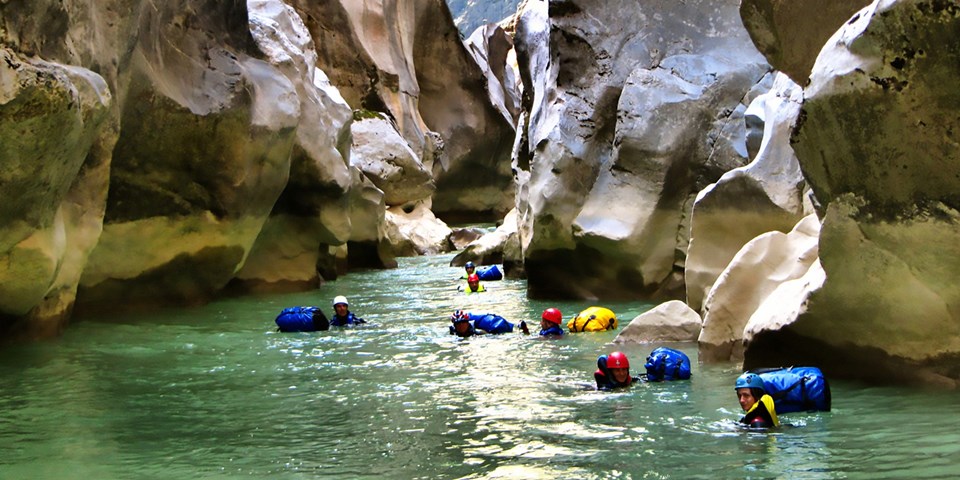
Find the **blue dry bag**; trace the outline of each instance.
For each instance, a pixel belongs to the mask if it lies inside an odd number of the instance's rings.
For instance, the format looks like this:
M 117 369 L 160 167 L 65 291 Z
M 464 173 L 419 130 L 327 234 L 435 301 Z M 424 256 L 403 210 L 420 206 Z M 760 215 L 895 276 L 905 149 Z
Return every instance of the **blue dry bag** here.
M 278 328 L 281 332 L 304 332 L 320 330 L 327 330 L 329 325 L 325 316 L 319 308 L 314 306 L 299 306 L 286 308 L 277 316 L 276 321 Z M 314 322 L 314 315 L 318 316 L 319 325 Z
M 789 367 L 787 368 L 759 369 L 749 371 L 758 375 L 763 379 L 766 393 L 772 397 L 778 414 L 805 411 L 831 411 L 831 396 L 828 383 L 819 368 L 813 367 Z
M 499 268 L 495 265 L 490 265 L 492 266 L 478 268 L 476 272 L 480 280 L 486 281 L 499 280 L 503 279 L 503 275 Z
M 470 314 L 470 318 L 474 321 L 474 327 L 485 331 L 492 334 L 508 333 L 513 331 L 514 325 L 499 315 L 492 314 L 486 313 L 488 314 Z
M 691 378 L 691 365 L 688 356 L 680 351 L 664 347 L 659 347 L 652 351 L 648 357 L 645 366 L 647 372 L 646 377 L 648 381 L 668 381 L 686 379 Z

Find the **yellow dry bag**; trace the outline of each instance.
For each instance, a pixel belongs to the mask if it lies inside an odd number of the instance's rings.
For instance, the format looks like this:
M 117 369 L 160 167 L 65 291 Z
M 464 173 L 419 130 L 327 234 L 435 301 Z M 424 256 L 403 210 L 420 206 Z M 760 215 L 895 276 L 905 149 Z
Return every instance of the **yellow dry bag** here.
M 596 306 L 592 306 L 582 311 L 575 317 L 566 324 L 570 332 L 594 332 L 612 330 L 618 327 L 616 316 L 612 311 L 606 308 Z

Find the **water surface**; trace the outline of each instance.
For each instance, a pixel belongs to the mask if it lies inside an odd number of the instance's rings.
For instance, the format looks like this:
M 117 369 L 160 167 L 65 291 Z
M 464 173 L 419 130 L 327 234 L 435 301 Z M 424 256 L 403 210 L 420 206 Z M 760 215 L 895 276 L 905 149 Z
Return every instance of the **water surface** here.
M 828 413 L 784 415 L 781 419 L 794 425 L 774 433 L 744 432 L 733 423 L 741 415 L 732 388 L 738 365 L 694 365 L 692 381 L 639 385 L 619 394 L 592 390 L 596 356 L 610 351 L 615 332 L 570 335 L 554 342 L 516 334 L 459 340 L 447 333 L 449 313 L 455 308 L 496 312 L 512 320 L 529 319 L 534 330 L 540 310 L 557 305 L 567 318 L 591 304 L 580 302 L 549 303 L 526 300 L 524 281 L 487 282 L 488 293 L 463 296 L 454 289 L 463 270 L 447 267 L 450 255 L 401 259 L 400 269 L 354 273 L 310 293 L 229 299 L 195 309 L 173 309 L 135 317 L 85 320 L 71 327 L 62 338 L 0 351 L 0 478 L 62 479 L 77 478 L 260 478 L 283 479 L 341 478 L 952 478 L 960 471 L 960 405 L 954 392 L 872 387 L 833 380 L 834 410 Z M 328 302 L 338 293 L 350 297 L 352 309 L 372 325 L 326 332 L 286 334 L 274 332 L 273 318 L 287 305 L 321 305 L 329 315 Z M 652 305 L 637 303 L 607 303 L 624 324 Z M 621 347 L 631 359 L 634 375 L 655 344 Z M 673 345 L 696 359 L 696 344 Z

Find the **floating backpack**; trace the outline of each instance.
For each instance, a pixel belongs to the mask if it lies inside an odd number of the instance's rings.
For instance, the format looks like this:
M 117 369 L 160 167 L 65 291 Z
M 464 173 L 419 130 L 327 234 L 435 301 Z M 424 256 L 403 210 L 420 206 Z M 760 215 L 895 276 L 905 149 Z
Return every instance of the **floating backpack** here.
M 596 332 L 616 329 L 618 325 L 615 314 L 610 310 L 602 307 L 592 306 L 582 311 L 573 319 L 568 322 L 567 326 L 570 332 Z
M 514 325 L 502 317 L 494 314 L 487 313 L 485 314 L 470 314 L 470 318 L 474 321 L 474 327 L 485 331 L 492 334 L 508 333 L 513 331 Z
M 327 318 L 319 308 L 314 306 L 299 306 L 285 308 L 276 318 L 276 323 L 280 332 L 303 332 L 329 329 L 329 323 Z
M 686 379 L 691 378 L 691 365 L 688 356 L 682 352 L 674 349 L 663 347 L 659 347 L 652 351 L 647 358 L 645 366 L 647 372 L 646 377 L 648 381 L 668 381 Z
M 499 268 L 495 264 L 487 267 L 481 267 L 476 270 L 478 277 L 482 280 L 486 281 L 501 280 L 503 277 L 503 275 Z
M 757 369 L 749 371 L 759 375 L 763 381 L 766 393 L 772 397 L 778 414 L 805 411 L 831 411 L 831 395 L 828 383 L 820 370 L 815 367 L 789 367 L 785 368 Z

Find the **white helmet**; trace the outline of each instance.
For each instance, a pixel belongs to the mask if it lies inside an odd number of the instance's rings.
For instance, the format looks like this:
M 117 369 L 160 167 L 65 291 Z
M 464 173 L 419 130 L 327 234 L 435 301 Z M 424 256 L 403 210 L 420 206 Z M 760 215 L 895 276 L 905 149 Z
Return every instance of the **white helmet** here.
M 349 305 L 346 297 L 341 295 L 338 296 L 336 296 L 333 300 L 333 305 L 335 306 L 339 304 Z

